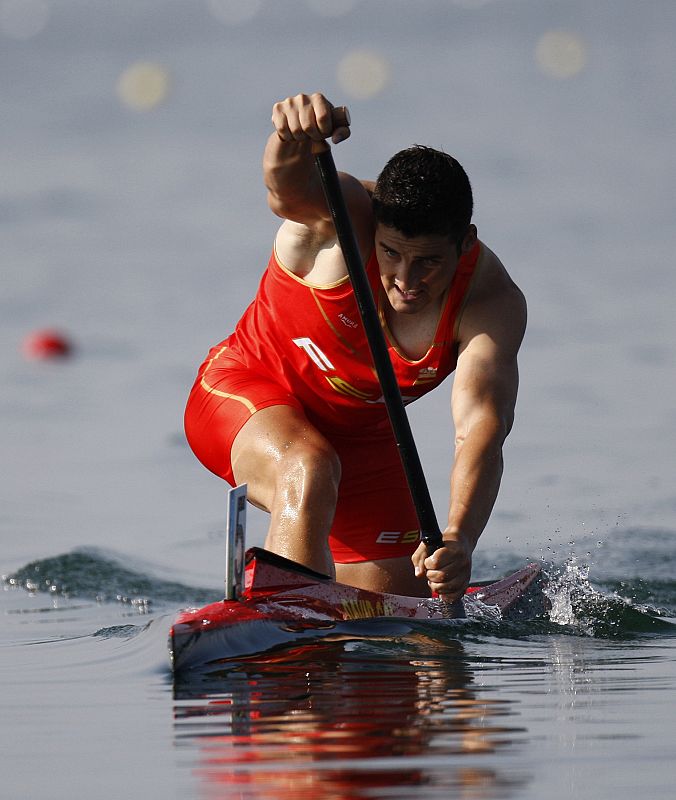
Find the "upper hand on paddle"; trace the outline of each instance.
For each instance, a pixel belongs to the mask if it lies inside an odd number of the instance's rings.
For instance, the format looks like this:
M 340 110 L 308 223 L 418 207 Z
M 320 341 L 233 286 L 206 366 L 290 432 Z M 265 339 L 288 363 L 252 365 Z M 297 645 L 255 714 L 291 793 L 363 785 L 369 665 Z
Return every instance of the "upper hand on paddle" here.
M 451 535 L 446 532 L 444 536 L 444 545 L 429 556 L 426 547 L 422 542 L 412 556 L 416 576 L 422 576 L 426 578 L 431 591 L 439 595 L 442 600 L 452 602 L 462 597 L 470 581 L 473 549 L 467 541 L 459 534 L 452 539 L 445 538 Z
M 309 94 L 301 94 L 286 99 L 273 105 L 272 121 L 278 137 L 284 142 L 323 141 L 330 137 L 335 145 L 350 136 L 349 119 L 343 108 L 338 114 L 332 104 L 320 93 Z

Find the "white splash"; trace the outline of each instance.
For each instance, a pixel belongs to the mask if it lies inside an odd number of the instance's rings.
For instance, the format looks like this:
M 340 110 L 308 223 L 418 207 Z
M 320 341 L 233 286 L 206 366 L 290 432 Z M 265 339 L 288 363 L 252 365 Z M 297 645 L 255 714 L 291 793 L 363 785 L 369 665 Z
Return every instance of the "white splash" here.
M 468 619 L 484 621 L 492 623 L 500 623 L 502 619 L 502 614 L 499 606 L 486 604 L 480 598 L 473 594 L 470 594 L 463 599 L 466 614 Z
M 549 580 L 543 591 L 551 603 L 551 608 L 549 612 L 550 621 L 561 626 L 576 626 L 591 634 L 588 621 L 578 617 L 575 610 L 583 600 L 592 598 L 598 595 L 589 582 L 589 566 L 579 564 L 574 554 L 566 563 L 561 573 L 557 576 L 550 576 Z

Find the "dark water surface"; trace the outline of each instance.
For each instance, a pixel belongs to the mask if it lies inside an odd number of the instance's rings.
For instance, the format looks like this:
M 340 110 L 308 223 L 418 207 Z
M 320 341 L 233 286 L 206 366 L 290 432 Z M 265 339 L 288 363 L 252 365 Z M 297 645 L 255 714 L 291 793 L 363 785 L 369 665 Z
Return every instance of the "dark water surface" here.
M 674 252 L 676 5 L 672 0 L 332 0 L 119 0 L 107 4 L 81 0 L 0 2 L 0 528 L 0 754 L 0 797 L 99 798 L 583 798 L 624 800 L 672 798 L 676 783 L 675 665 L 676 569 L 676 336 Z M 351 108 L 353 136 L 333 151 L 339 168 L 374 179 L 389 154 L 418 141 L 456 154 L 472 178 L 479 235 L 500 256 L 529 301 L 529 327 L 520 359 L 521 390 L 500 497 L 476 556 L 474 579 L 495 578 L 536 559 L 550 572 L 551 618 L 524 625 L 422 626 L 399 638 L 319 642 L 308 650 L 230 665 L 220 673 L 173 685 L 165 641 L 177 609 L 218 599 L 223 576 L 224 486 L 195 462 L 182 435 L 182 411 L 195 371 L 210 346 L 226 336 L 253 294 L 269 255 L 277 222 L 266 206 L 259 165 L 273 101 L 316 88 Z M 452 443 L 448 384 L 408 409 L 436 508 L 445 515 Z M 75 344 L 72 358 L 49 363 L 26 360 L 20 346 L 28 333 L 46 326 L 59 326 Z M 262 544 L 266 520 L 254 511 L 249 516 L 249 545 Z
M 530 622 L 419 623 L 402 635 L 333 641 L 325 640 L 223 665 L 209 673 L 171 677 L 166 647 L 172 598 L 200 597 L 200 591 L 129 569 L 110 554 L 83 551 L 33 563 L 6 578 L 1 602 L 5 622 L 0 673 L 3 699 L 3 759 L 9 768 L 5 779 L 24 787 L 25 796 L 85 797 L 91 792 L 111 796 L 285 798 L 516 797 L 628 797 L 641 790 L 663 798 L 676 774 L 673 756 L 673 705 L 676 698 L 676 581 L 605 578 L 597 585 L 574 559 L 559 568 L 548 565 L 550 613 Z M 675 563 L 670 550 L 662 550 L 660 559 L 667 574 Z M 656 557 L 665 538 L 656 533 L 651 542 Z

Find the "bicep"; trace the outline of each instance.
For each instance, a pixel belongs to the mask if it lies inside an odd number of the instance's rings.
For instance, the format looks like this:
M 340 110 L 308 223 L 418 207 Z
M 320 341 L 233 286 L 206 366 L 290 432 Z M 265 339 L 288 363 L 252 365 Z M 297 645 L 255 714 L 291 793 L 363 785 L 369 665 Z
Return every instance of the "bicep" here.
M 495 358 L 488 352 L 478 353 L 476 347 L 467 349 L 459 359 L 452 391 L 452 413 L 457 437 L 464 438 L 472 427 L 479 422 L 485 423 L 506 437 L 512 427 L 519 381 L 516 355 L 509 359 Z
M 283 193 L 268 192 L 268 202 L 271 209 L 276 215 L 284 219 L 305 226 L 316 235 L 323 236 L 328 239 L 335 235 L 331 213 L 324 194 L 318 173 L 313 176 L 311 184 L 303 187 L 302 191 L 287 191 Z M 356 230 L 359 226 L 359 221 L 365 217 L 371 218 L 371 202 L 369 194 L 360 181 L 347 173 L 339 173 L 339 179 L 343 197 Z
M 475 322 L 467 324 L 464 337 L 461 341 L 452 395 L 452 411 L 457 436 L 463 437 L 478 420 L 495 427 L 505 438 L 511 429 L 518 390 L 519 378 L 517 355 L 525 329 L 525 301 L 517 289 L 499 308 L 487 308 L 485 314 L 477 313 Z

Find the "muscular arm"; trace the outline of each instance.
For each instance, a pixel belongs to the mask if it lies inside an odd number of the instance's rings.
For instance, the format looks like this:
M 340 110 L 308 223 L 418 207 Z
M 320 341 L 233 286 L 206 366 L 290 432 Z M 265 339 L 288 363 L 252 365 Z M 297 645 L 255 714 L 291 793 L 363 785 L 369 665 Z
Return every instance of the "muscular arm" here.
M 524 333 L 526 317 L 525 299 L 516 286 L 510 282 L 503 285 L 487 299 L 467 310 L 461 326 L 459 356 L 452 396 L 452 410 L 456 433 L 454 462 L 451 474 L 451 497 L 447 525 L 443 533 L 444 547 L 428 558 L 419 550 L 413 558 L 419 573 L 425 573 L 433 591 L 450 600 L 460 597 L 469 583 L 472 553 L 488 520 L 497 496 L 503 469 L 502 446 L 512 427 L 518 386 L 517 353 Z
M 281 218 L 299 223 L 311 228 L 325 229 L 328 237 L 331 232 L 329 210 L 326 203 L 311 149 L 311 141 L 282 141 L 277 132 L 273 132 L 269 138 L 264 153 L 263 165 L 264 181 L 268 191 L 268 203 L 272 211 Z
M 451 476 L 451 500 L 447 531 L 450 537 L 461 533 L 474 547 L 487 522 L 497 495 L 502 471 L 502 446 L 512 427 L 518 387 L 517 351 L 522 338 L 525 321 L 525 303 L 519 291 L 515 287 L 502 302 L 507 319 L 490 322 L 494 330 L 473 331 L 460 353 L 452 397 L 452 410 L 456 432 L 454 465 Z
M 272 118 L 275 130 L 268 140 L 263 159 L 264 180 L 268 191 L 268 202 L 272 211 L 285 220 L 277 236 L 276 245 L 278 254 L 287 268 L 309 280 L 324 283 L 342 278 L 346 270 L 336 241 L 335 232 L 314 160 L 313 144 L 323 141 L 330 136 L 335 143 L 349 137 L 349 127 L 333 128 L 333 107 L 322 94 L 300 95 L 274 104 Z M 357 239 L 364 256 L 372 246 L 371 208 L 369 195 L 359 181 L 345 173 L 340 178 L 344 196 L 350 211 Z

